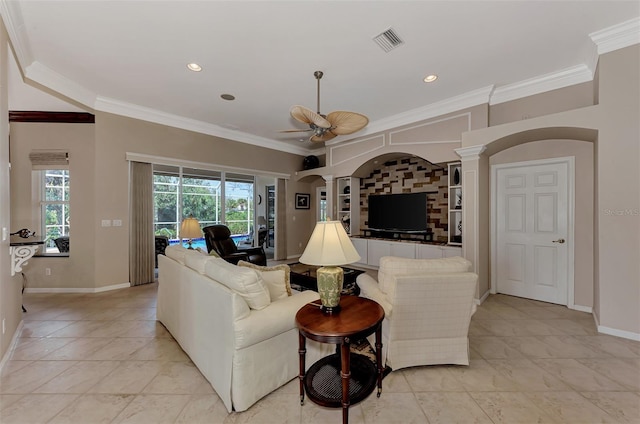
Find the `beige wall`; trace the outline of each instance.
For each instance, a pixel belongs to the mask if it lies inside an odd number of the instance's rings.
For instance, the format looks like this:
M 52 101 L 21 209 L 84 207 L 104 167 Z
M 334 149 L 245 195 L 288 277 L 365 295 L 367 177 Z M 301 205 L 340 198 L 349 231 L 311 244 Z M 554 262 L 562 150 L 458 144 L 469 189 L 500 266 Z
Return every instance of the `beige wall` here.
M 599 303 L 597 318 L 601 327 L 635 333 L 640 340 L 640 118 L 640 44 L 602 55 L 599 64 L 599 94 L 600 104 L 603 108 L 599 127 L 597 167 L 597 181 L 598 201 L 596 215 L 598 222 L 597 240 L 599 253 L 598 263 Z
M 11 200 L 12 226 L 22 225 L 33 229 L 38 224 L 32 222 L 31 191 L 31 165 L 27 156 L 31 150 L 40 148 L 69 149 L 70 155 L 72 234 L 70 258 L 33 258 L 27 271 L 30 288 L 67 288 L 98 289 L 128 282 L 128 231 L 129 226 L 128 171 L 127 152 L 194 162 L 242 168 L 256 174 L 265 173 L 292 174 L 302 168 L 302 157 L 161 125 L 105 113 L 97 113 L 95 124 L 50 124 L 12 123 L 11 152 L 15 162 L 11 177 Z M 285 241 L 288 256 L 301 253 L 299 246 L 305 246 L 311 231 L 310 219 L 314 210 L 293 210 L 293 192 L 312 192 L 308 182 L 289 182 L 286 213 L 287 237 Z M 122 227 L 101 227 L 101 220 L 122 219 Z M 51 276 L 45 276 L 45 268 L 51 268 Z
M 489 125 L 494 126 L 516 121 L 538 117 L 580 108 L 596 104 L 594 89 L 595 83 L 591 81 L 522 98 L 498 104 L 491 105 L 489 112 Z
M 631 338 L 640 339 L 640 231 L 640 127 L 638 118 L 640 112 L 640 44 L 601 55 L 598 73 L 598 105 L 496 126 L 463 134 L 462 147 L 486 146 L 483 158 L 513 146 L 546 139 L 569 139 L 595 142 L 594 155 L 595 160 L 594 229 L 594 314 L 600 331 Z M 489 239 L 479 238 L 473 246 L 464 246 L 465 251 L 471 252 L 479 263 L 476 267 L 488 270 L 489 256 Z M 469 209 L 481 211 L 489 204 L 488 195 L 476 196 L 472 205 L 464 204 L 465 212 Z M 481 170 L 485 167 L 476 159 L 468 168 Z M 490 272 L 480 271 L 480 281 L 487 281 Z M 469 199 L 467 187 L 464 187 L 465 199 Z M 466 169 L 463 160 L 463 175 Z
M 95 259 L 94 250 L 95 233 L 100 223 L 94 219 L 95 173 L 94 124 L 65 124 L 23 123 L 13 122 L 11 126 L 11 224 L 12 228 L 28 228 L 41 234 L 38 211 L 39 204 L 32 202 L 33 179 L 38 177 L 33 174 L 29 154 L 33 150 L 40 149 L 65 150 L 69 152 L 70 194 L 70 212 L 72 224 L 70 235 L 72 238 L 69 257 L 36 257 L 29 261 L 29 265 L 24 268 L 28 288 L 54 287 L 59 288 L 93 288 Z M 51 269 L 51 275 L 45 275 L 45 268 Z
M 8 45 L 8 37 L 3 23 L 0 19 L 0 118 L 0 157 L 0 231 L 11 232 L 10 211 L 9 144 L 7 75 L 7 68 L 9 50 Z M 3 240 L 0 235 L 0 324 L 4 323 L 4 331 L 0 331 L 0 359 L 4 357 L 10 347 L 12 339 L 21 321 L 21 294 L 22 278 L 18 275 L 11 277 L 10 272 L 9 237 Z
M 593 304 L 593 295 L 594 291 L 593 280 L 593 230 L 594 220 L 593 205 L 594 191 L 593 168 L 593 143 L 589 142 L 570 140 L 544 140 L 518 145 L 492 155 L 489 162 L 492 165 L 561 157 L 575 157 L 575 197 L 574 236 L 574 304 L 581 306 L 591 308 Z

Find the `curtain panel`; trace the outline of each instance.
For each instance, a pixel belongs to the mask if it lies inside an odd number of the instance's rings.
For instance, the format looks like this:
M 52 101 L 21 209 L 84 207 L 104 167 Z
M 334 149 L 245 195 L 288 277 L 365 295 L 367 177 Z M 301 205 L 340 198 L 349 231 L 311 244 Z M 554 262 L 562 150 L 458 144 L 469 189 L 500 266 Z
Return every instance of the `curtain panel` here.
M 129 278 L 132 286 L 154 282 L 155 276 L 155 264 L 154 260 L 155 246 L 153 227 L 154 206 L 153 199 L 153 175 L 152 164 L 132 161 L 130 165 L 130 231 Z

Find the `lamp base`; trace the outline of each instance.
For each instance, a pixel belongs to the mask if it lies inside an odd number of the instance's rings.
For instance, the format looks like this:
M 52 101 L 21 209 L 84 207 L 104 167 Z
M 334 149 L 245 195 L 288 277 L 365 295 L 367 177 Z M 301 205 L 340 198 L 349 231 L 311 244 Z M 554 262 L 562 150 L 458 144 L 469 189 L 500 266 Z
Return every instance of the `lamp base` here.
M 332 315 L 337 314 L 339 313 L 341 309 L 340 305 L 338 305 L 334 307 L 329 307 L 321 306 L 320 308 L 322 313 L 326 315 Z
M 316 272 L 318 291 L 322 305 L 321 308 L 322 312 L 326 314 L 335 314 L 339 312 L 340 308 L 340 296 L 343 286 L 343 269 L 335 266 L 320 267 Z

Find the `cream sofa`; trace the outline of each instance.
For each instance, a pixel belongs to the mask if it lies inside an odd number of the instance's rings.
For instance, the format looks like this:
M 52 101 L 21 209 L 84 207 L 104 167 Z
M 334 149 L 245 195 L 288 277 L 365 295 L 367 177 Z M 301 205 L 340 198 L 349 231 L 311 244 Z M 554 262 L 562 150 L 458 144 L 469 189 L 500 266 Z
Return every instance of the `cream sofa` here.
M 439 259 L 411 259 L 395 257 L 384 257 L 379 261 L 378 282 L 367 274 L 362 274 L 356 279 L 361 291 L 361 296 L 374 300 L 381 304 L 385 310 L 385 317 L 382 328 L 382 354 L 383 362 L 394 370 L 419 365 L 450 364 L 469 365 L 469 352 L 468 331 L 471 317 L 476 309 L 475 298 L 478 275 L 469 271 L 472 265 L 468 260 L 458 257 Z
M 229 412 L 245 410 L 266 395 L 299 375 L 298 333 L 295 323 L 295 314 L 305 304 L 319 298 L 314 291 L 296 292 L 290 296 L 286 294 L 273 301 L 260 271 L 245 267 L 239 267 L 217 258 L 178 246 L 170 246 L 159 258 L 157 319 L 165 326 L 216 391 Z M 307 341 L 306 365 L 310 365 L 333 352 L 334 346 Z M 264 275 L 265 279 L 273 279 L 273 272 Z

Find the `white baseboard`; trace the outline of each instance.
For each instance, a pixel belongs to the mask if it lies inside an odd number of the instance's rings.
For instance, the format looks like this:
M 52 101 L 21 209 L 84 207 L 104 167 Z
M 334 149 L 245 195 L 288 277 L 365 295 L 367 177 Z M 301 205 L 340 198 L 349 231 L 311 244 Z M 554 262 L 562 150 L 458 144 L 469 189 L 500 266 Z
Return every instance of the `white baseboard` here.
M 119 289 L 132 287 L 131 286 L 130 282 L 113 285 L 95 288 L 29 288 L 25 288 L 25 293 L 96 293 Z
M 579 305 L 571 305 L 567 307 L 570 309 L 571 309 L 592 314 L 593 312 L 593 311 L 592 307 L 583 306 Z
M 640 334 L 626 331 L 607 327 L 599 325 L 597 325 L 597 329 L 599 333 L 601 333 L 619 337 L 636 341 L 640 341 Z
M 24 320 L 21 320 L 15 331 L 10 344 L 7 350 L 0 361 L 0 372 L 11 356 L 16 346 L 18 340 L 19 334 L 20 334 L 24 324 Z
M 488 290 L 478 299 L 474 299 L 476 304 L 477 305 L 481 305 L 488 297 L 491 293 L 491 292 L 492 291 Z

